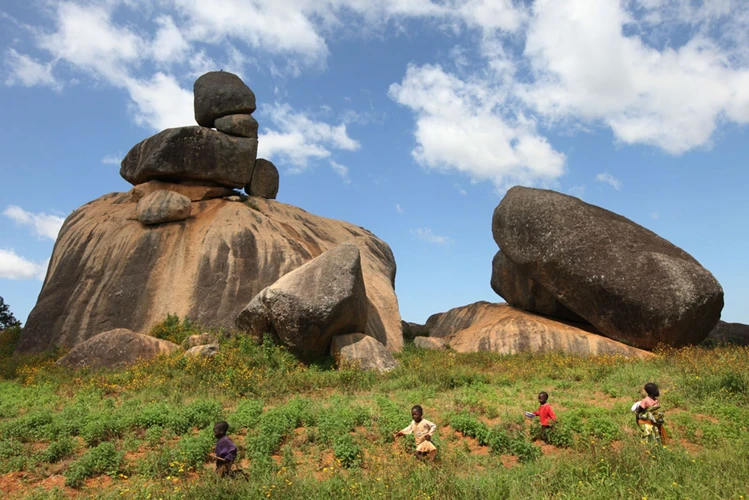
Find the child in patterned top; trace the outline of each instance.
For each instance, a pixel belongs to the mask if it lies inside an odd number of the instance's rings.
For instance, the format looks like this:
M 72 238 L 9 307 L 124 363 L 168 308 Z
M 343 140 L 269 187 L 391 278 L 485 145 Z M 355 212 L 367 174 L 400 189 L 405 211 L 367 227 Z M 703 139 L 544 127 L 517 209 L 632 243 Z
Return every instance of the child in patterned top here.
M 413 419 L 409 426 L 394 434 L 394 438 L 408 434 L 413 434 L 415 439 L 416 448 L 414 455 L 419 458 L 426 458 L 430 461 L 433 461 L 437 453 L 437 449 L 431 441 L 433 435 L 437 428 L 435 424 L 423 418 L 423 410 L 420 405 L 416 405 L 411 409 L 411 414 Z

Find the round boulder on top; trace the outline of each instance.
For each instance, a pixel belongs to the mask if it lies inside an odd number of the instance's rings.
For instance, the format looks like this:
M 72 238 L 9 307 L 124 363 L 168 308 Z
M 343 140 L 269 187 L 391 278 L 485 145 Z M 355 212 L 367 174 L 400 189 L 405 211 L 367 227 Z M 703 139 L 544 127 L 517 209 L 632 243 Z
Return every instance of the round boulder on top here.
M 275 199 L 279 189 L 279 174 L 277 169 L 273 163 L 264 159 L 260 158 L 256 160 L 251 181 L 245 187 L 246 193 L 251 196 L 259 196 L 268 199 Z
M 236 75 L 228 72 L 220 71 L 216 72 L 208 72 L 197 79 L 194 84 L 194 103 L 195 119 L 199 125 L 210 128 L 214 127 L 215 120 L 224 116 L 239 114 L 252 114 L 256 109 L 255 95 L 249 87 Z
M 236 114 L 232 115 L 228 115 L 215 120 L 215 128 L 220 131 L 230 135 L 257 139 L 259 124 L 252 115 L 246 114 Z
M 717 280 L 688 253 L 648 230 L 626 218 L 602 208 L 588 204 L 577 198 L 552 191 L 521 187 L 512 187 L 494 211 L 492 225 L 493 237 L 503 253 L 527 276 L 546 290 L 563 305 L 588 321 L 606 336 L 645 349 L 652 349 L 660 343 L 676 347 L 703 341 L 718 321 L 723 305 L 723 291 Z
M 190 216 L 192 205 L 189 198 L 181 194 L 172 191 L 162 190 L 158 190 L 143 198 L 137 203 L 136 208 L 137 218 L 142 224 L 151 225 L 174 221 L 178 221 L 186 219 Z

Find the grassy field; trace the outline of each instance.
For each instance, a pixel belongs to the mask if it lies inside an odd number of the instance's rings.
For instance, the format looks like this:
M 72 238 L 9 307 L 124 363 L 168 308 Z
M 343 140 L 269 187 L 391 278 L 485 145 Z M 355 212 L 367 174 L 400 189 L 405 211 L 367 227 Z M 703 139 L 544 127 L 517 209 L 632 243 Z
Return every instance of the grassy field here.
M 555 353 L 532 355 L 457 354 L 408 348 L 397 356 L 402 367 L 383 375 L 333 368 L 331 360 L 302 366 L 285 350 L 267 343 L 259 346 L 245 338 L 226 339 L 216 359 L 188 360 L 178 355 L 157 359 L 126 370 L 72 372 L 53 365 L 55 356 L 14 358 L 9 356 L 18 333 L 10 331 L 0 338 L 0 493 L 11 498 L 320 498 L 608 498 L 667 499 L 749 498 L 749 349 L 736 347 L 694 348 L 663 352 L 647 362 L 614 357 L 581 358 Z M 659 383 L 670 443 L 658 448 L 640 443 L 630 407 L 648 381 Z M 392 433 L 408 425 L 412 404 L 422 404 L 426 418 L 439 425 L 435 441 L 440 453 L 434 464 L 417 462 L 410 454 L 414 440 L 392 438 Z M 239 447 L 241 472 L 234 478 L 218 479 L 206 457 L 213 447 L 212 424 L 222 418 L 231 424 L 229 435 Z M 545 389 L 560 420 L 549 445 L 533 439 L 538 430 L 521 412 L 537 408 L 536 394 Z M 178 341 L 197 329 L 172 317 L 151 334 Z

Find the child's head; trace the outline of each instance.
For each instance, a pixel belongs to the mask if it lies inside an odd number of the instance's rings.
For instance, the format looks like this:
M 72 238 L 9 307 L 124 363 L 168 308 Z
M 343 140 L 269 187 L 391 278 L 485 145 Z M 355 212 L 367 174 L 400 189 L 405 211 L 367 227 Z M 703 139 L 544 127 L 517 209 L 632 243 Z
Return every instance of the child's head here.
M 653 399 L 657 399 L 659 396 L 659 391 L 658 386 L 654 383 L 650 382 L 652 383 L 647 383 L 644 387 L 644 389 L 648 396 L 652 398 Z
M 224 436 L 225 436 L 228 431 L 229 427 L 228 423 L 225 421 L 220 421 L 215 424 L 213 429 L 214 433 L 214 436 L 218 439 Z
M 414 421 L 418 423 L 422 420 L 423 413 L 423 409 L 420 405 L 416 405 L 412 407 L 411 412 L 412 417 Z
M 538 395 L 538 400 L 541 405 L 546 404 L 548 400 L 548 393 L 541 391 Z

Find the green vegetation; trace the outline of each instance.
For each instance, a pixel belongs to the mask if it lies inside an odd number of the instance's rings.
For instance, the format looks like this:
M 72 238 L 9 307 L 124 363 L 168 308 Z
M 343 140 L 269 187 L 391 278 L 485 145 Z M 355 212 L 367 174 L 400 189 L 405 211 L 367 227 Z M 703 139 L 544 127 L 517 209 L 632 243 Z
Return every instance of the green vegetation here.
M 215 359 L 187 359 L 177 354 L 137 365 L 127 370 L 69 371 L 54 364 L 54 356 L 10 357 L 17 335 L 0 338 L 0 488 L 22 498 L 64 498 L 81 494 L 105 498 L 520 498 L 749 498 L 745 472 L 749 466 L 749 349 L 737 347 L 693 348 L 658 353 L 652 360 L 632 360 L 615 357 L 580 358 L 559 353 L 505 356 L 416 350 L 410 347 L 397 356 L 402 367 L 384 375 L 333 369 L 330 359 L 304 366 L 284 349 L 266 342 L 260 346 L 245 337 L 225 338 Z M 640 444 L 630 407 L 646 381 L 659 383 L 670 442 L 660 449 Z M 393 433 L 409 424 L 412 404 L 422 404 L 426 418 L 439 425 L 434 441 L 440 452 L 435 463 L 423 463 L 410 456 L 414 443 L 410 435 L 393 442 Z M 209 454 L 215 445 L 211 425 L 222 418 L 230 423 L 229 435 L 238 446 L 237 476 L 217 479 Z M 546 390 L 560 421 L 547 435 L 550 446 L 541 442 L 539 425 L 524 418 L 523 410 L 534 410 L 538 391 Z M 153 332 L 176 342 L 197 331 L 196 326 L 171 316 Z

